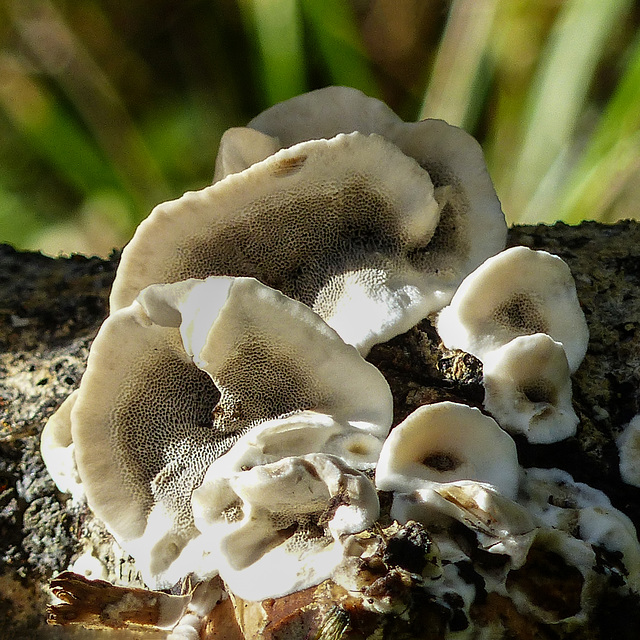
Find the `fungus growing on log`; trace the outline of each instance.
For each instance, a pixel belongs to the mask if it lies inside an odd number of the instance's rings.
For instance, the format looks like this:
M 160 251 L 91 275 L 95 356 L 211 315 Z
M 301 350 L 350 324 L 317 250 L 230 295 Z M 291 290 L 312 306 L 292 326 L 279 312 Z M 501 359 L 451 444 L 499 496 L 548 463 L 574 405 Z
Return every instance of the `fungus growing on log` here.
M 399 425 L 394 428 L 383 446 L 376 470 L 376 485 L 381 490 L 406 493 L 427 487 L 434 483 L 444 483 L 462 480 L 473 480 L 489 484 L 508 497 L 514 497 L 517 492 L 519 470 L 516 447 L 511 437 L 502 430 L 495 421 L 475 408 L 451 402 L 442 402 L 421 407 L 415 411 Z
M 546 334 L 563 345 L 571 373 L 576 371 L 586 352 L 588 341 L 588 328 L 577 297 L 574 280 L 566 263 L 556 256 L 543 251 L 534 251 L 525 247 L 512 247 L 488 259 L 464 280 L 456 292 L 450 304 L 439 313 L 437 320 L 438 333 L 447 347 L 460 349 L 472 354 L 482 361 L 493 351 L 517 337 L 539 333 Z
M 65 404 L 46 426 L 44 442 L 58 439 L 56 433 L 71 433 L 74 459 L 90 507 L 103 519 L 116 538 L 134 557 L 148 584 L 168 587 L 183 576 L 201 571 L 196 557 L 180 555 L 189 542 L 198 535 L 189 501 L 192 491 L 200 485 L 209 465 L 248 431 L 262 422 L 310 410 L 326 415 L 349 431 L 384 439 L 391 422 L 391 395 L 386 381 L 373 366 L 365 362 L 354 347 L 347 345 L 311 309 L 252 279 L 209 278 L 203 281 L 194 280 L 147 288 L 132 305 L 109 316 L 92 345 L 88 366 L 71 412 Z M 44 446 L 43 455 L 56 474 L 62 457 L 53 453 L 62 449 Z
M 327 140 L 313 140 L 282 151 L 199 192 L 186 193 L 181 199 L 158 206 L 138 229 L 123 253 L 111 295 L 112 311 L 130 303 L 144 287 L 156 283 L 167 283 L 213 275 L 253 277 L 312 308 L 349 343 L 366 353 L 372 345 L 408 329 L 423 316 L 444 304 L 433 269 L 423 269 L 423 252 L 427 251 L 439 220 L 440 204 L 436 201 L 428 172 L 380 136 L 365 136 L 357 132 Z
M 577 419 L 571 408 L 569 377 L 584 357 L 588 333 L 570 272 L 560 258 L 521 247 L 504 251 L 506 225 L 478 146 L 467 134 L 438 120 L 406 124 L 380 102 L 348 88 L 327 88 L 280 104 L 223 136 L 212 186 L 156 208 L 123 253 L 111 298 L 111 314 L 95 339 L 83 383 L 46 425 L 41 452 L 61 489 L 83 497 L 134 559 L 148 586 L 170 589 L 189 577 L 210 594 L 199 602 L 184 597 L 170 637 L 207 637 L 211 619 L 236 611 L 238 635 L 277 638 L 319 635 L 333 626 L 369 637 L 391 630 L 406 635 L 421 615 L 444 638 L 488 631 L 500 638 L 514 619 L 525 621 L 530 638 L 547 625 L 580 625 L 589 620 L 601 594 L 635 595 L 639 591 L 640 551 L 634 527 L 600 492 L 550 472 L 520 469 L 515 442 L 506 431 L 524 433 L 532 443 L 548 443 L 575 433 Z M 363 359 L 372 346 L 408 330 L 447 305 L 435 322 L 445 345 L 476 355 L 484 362 L 485 407 L 497 421 L 475 408 L 451 401 L 422 406 L 392 430 L 392 393 L 381 373 Z M 541 588 L 547 571 L 563 588 L 548 594 Z M 62 595 L 72 603 L 76 587 L 71 580 Z M 389 367 L 403 369 L 400 356 Z
M 378 499 L 374 486 L 367 477 L 351 468 L 336 456 L 316 453 L 302 456 L 289 457 L 267 464 L 225 475 L 212 465 L 198 488 L 194 490 L 191 498 L 196 526 L 201 533 L 200 545 L 205 545 L 212 562 L 233 593 L 248 600 L 264 600 L 308 588 L 330 577 L 345 555 L 346 549 L 341 540 L 345 535 L 359 532 L 373 525 L 379 515 Z
M 619 453 L 619 464 L 620 474 L 624 482 L 636 486 L 640 487 L 640 414 L 638 414 L 627 424 L 617 440 L 617 444 Z
M 485 356 L 483 368 L 483 383 L 485 390 L 484 407 L 505 430 L 514 433 L 522 433 L 531 443 L 546 444 L 559 441 L 575 434 L 578 420 L 572 406 L 572 390 L 568 362 L 562 345 L 543 332 L 530 335 L 517 337 Z
M 112 311 L 131 303 L 139 291 L 150 284 L 216 275 L 253 277 L 310 306 L 348 342 L 366 354 L 372 345 L 392 338 L 448 303 L 460 281 L 486 259 L 505 248 L 506 224 L 477 142 L 463 131 L 436 119 L 405 124 L 381 102 L 346 87 L 330 87 L 277 105 L 249 123 L 249 127 L 230 130 L 221 142 L 214 185 L 157 207 L 141 225 L 123 253 L 111 296 Z

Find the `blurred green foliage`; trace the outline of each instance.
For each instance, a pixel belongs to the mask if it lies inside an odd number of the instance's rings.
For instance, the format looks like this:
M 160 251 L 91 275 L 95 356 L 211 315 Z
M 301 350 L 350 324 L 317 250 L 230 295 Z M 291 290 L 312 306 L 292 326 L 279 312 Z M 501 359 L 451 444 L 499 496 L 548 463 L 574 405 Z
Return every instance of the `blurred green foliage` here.
M 0 240 L 24 248 L 105 254 L 124 243 L 156 203 L 206 185 L 211 180 L 218 141 L 224 129 L 241 124 L 272 103 L 327 84 L 347 84 L 384 100 L 406 120 L 436 116 L 467 129 L 480 141 L 509 222 L 612 221 L 624 217 L 640 217 L 640 8 L 638 0 L 205 0 L 128 0 L 0 0 Z

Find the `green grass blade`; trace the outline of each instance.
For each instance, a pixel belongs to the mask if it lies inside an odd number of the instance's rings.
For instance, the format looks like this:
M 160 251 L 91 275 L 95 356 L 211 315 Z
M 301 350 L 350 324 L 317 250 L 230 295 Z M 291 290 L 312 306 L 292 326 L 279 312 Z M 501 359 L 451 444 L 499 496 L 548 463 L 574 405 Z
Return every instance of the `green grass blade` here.
M 96 148 L 85 129 L 81 127 L 69 112 L 41 85 L 28 76 L 17 62 L 8 58 L 0 59 L 0 105 L 13 125 L 40 156 L 46 159 L 59 175 L 70 185 L 80 193 L 87 195 L 96 189 L 118 188 L 118 182 L 110 165 Z
M 511 208 L 518 222 L 553 221 L 557 219 L 556 210 L 537 205 L 537 201 L 546 203 L 554 200 L 549 193 L 538 190 L 540 184 L 561 185 L 563 180 L 546 175 L 549 170 L 566 172 L 566 164 L 558 161 L 562 152 L 566 153 L 576 128 L 595 69 L 603 50 L 615 27 L 631 7 L 631 0 L 566 0 L 552 31 L 528 99 L 525 127 L 522 144 L 516 161 L 508 196 Z
M 160 171 L 130 115 L 124 101 L 112 84 L 108 77 L 70 27 L 59 10 L 51 3 L 36 4 L 24 3 L 13 7 L 13 23 L 23 42 L 40 66 L 61 89 L 108 159 L 130 199 L 135 202 L 135 212 L 138 220 L 146 216 L 154 205 L 170 196 L 170 192 Z M 58 64 L 61 57 L 66 61 L 64 65 Z
M 258 49 L 261 71 L 258 79 L 266 101 L 270 105 L 304 92 L 307 88 L 301 17 L 297 0 L 241 0 L 240 4 L 248 30 L 254 34 Z
M 373 74 L 366 51 L 356 24 L 355 16 L 350 4 L 341 0 L 301 0 L 301 6 L 305 23 L 313 40 L 317 45 L 321 61 L 333 84 L 354 87 L 373 97 L 380 97 L 381 93 L 377 82 Z
M 0 242 L 12 244 L 17 247 L 21 247 L 25 245 L 29 237 L 40 229 L 42 225 L 38 213 L 31 208 L 23 197 L 11 190 L 4 183 L 0 174 Z
M 456 0 L 452 5 L 443 37 L 439 46 L 431 77 L 422 104 L 420 118 L 441 118 L 452 124 L 471 130 L 479 113 L 484 92 L 479 89 L 486 81 L 485 72 L 489 55 L 491 33 L 495 15 L 499 0 Z
M 637 187 L 640 176 L 640 130 L 618 140 L 590 169 L 581 168 L 578 180 L 564 200 L 559 210 L 561 219 L 569 224 L 577 224 L 583 220 L 588 219 L 609 222 L 608 215 L 613 206 L 629 187 Z M 624 213 L 623 217 L 633 215 L 637 220 L 640 216 L 636 203 L 631 212 Z
M 640 160 L 640 35 L 631 50 L 626 69 L 593 134 L 581 160 L 573 172 L 560 208 L 562 219 L 571 224 L 576 224 L 584 218 L 603 219 L 616 196 L 634 176 L 638 176 Z

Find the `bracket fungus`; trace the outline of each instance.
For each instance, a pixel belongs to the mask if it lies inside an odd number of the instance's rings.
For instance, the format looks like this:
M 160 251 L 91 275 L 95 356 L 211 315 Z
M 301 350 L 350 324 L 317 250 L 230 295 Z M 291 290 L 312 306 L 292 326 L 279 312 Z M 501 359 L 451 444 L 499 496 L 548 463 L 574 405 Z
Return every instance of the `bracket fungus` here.
M 130 304 L 147 285 L 216 275 L 253 277 L 310 306 L 348 342 L 366 354 L 372 345 L 392 338 L 448 303 L 460 281 L 486 258 L 505 248 L 506 224 L 477 142 L 463 131 L 436 119 L 406 124 L 380 102 L 349 88 L 333 87 L 304 96 L 304 111 L 313 110 L 314 125 L 296 130 L 297 117 L 275 117 L 276 128 L 286 120 L 293 127 L 289 134 L 260 132 L 271 127 L 274 113 L 300 110 L 295 98 L 273 108 L 244 128 L 230 130 L 221 142 L 214 185 L 158 206 L 140 226 L 122 256 L 110 299 L 112 311 Z M 335 95 L 349 108 L 342 112 L 336 109 Z
M 255 426 L 238 440 L 229 451 L 215 460 L 210 466 L 210 470 L 222 476 L 258 466 L 271 463 L 285 457 L 306 455 L 313 453 L 323 453 L 338 456 L 351 467 L 361 470 L 370 470 L 375 468 L 388 428 L 379 428 L 376 433 L 370 428 L 366 429 L 346 423 L 340 423 L 333 416 L 313 411 L 300 411 L 284 417 L 266 421 Z
M 522 433 L 530 442 L 546 444 L 559 441 L 575 434 L 579 420 L 572 407 L 572 391 L 569 367 L 563 346 L 544 333 L 517 337 L 485 356 L 483 367 L 483 383 L 485 390 L 484 407 L 505 430 L 515 433 Z
M 571 477 L 557 470 L 530 469 L 525 471 L 521 491 L 516 502 L 507 498 L 489 485 L 470 481 L 435 484 L 410 493 L 395 493 L 390 515 L 401 522 L 418 521 L 426 527 L 440 551 L 440 559 L 449 581 L 429 583 L 428 590 L 437 594 L 460 578 L 451 568 L 471 564 L 480 581 L 483 597 L 489 592 L 509 597 L 521 614 L 548 624 L 584 622 L 592 612 L 602 591 L 616 589 L 621 596 L 638 590 L 640 548 L 633 525 L 622 513 L 612 508 L 604 494 L 573 481 Z M 540 594 L 539 587 L 552 581 L 555 586 L 547 595 Z M 479 595 L 475 593 L 469 596 L 473 602 Z M 466 593 L 463 579 L 460 593 Z
M 488 259 L 462 282 L 448 306 L 439 313 L 437 320 L 437 330 L 447 348 L 457 348 L 472 354 L 484 362 L 488 354 L 519 336 L 544 333 L 563 345 L 571 373 L 575 372 L 585 355 L 589 337 L 587 325 L 578 300 L 574 281 L 569 268 L 563 260 L 544 251 L 534 251 L 526 247 L 512 247 Z
M 147 288 L 132 305 L 112 314 L 103 325 L 91 349 L 88 366 L 72 411 L 56 415 L 46 428 L 49 433 L 70 428 L 78 471 L 90 506 L 135 559 L 147 583 L 168 586 L 187 573 L 199 571 L 196 559 L 178 557 L 189 541 L 198 535 L 189 501 L 192 491 L 200 484 L 209 465 L 228 450 L 237 439 L 258 423 L 308 409 L 325 414 L 348 429 L 384 438 L 391 424 L 391 395 L 384 377 L 307 307 L 250 278 L 212 278 L 202 281 L 194 280 Z M 57 462 L 48 456 L 48 464 L 55 468 Z
M 112 289 L 111 304 L 113 311 L 127 304 L 147 285 L 216 275 L 253 277 L 312 308 L 349 343 L 366 353 L 371 345 L 408 329 L 433 308 L 441 306 L 439 293 L 430 287 L 432 276 L 421 271 L 422 258 L 437 225 L 439 208 L 428 173 L 383 138 L 355 133 L 326 140 L 314 140 L 280 152 L 199 192 L 187 193 L 181 199 L 158 206 L 143 223 L 125 249 Z
M 405 123 L 381 102 L 347 87 L 330 87 L 280 103 L 222 137 L 212 185 L 155 208 L 123 252 L 110 299 L 111 312 L 94 341 L 82 383 L 48 422 L 42 436 L 42 455 L 60 489 L 84 500 L 135 560 L 147 585 L 164 589 L 191 575 L 201 582 L 202 598 L 182 602 L 171 638 L 204 635 L 206 611 L 230 594 L 232 601 L 273 599 L 330 580 L 331 598 L 341 589 L 367 613 L 407 620 L 416 604 L 428 602 L 454 637 L 475 637 L 473 617 L 491 597 L 545 625 L 580 621 L 603 579 L 630 591 L 640 591 L 640 546 L 633 526 L 603 494 L 556 470 L 520 469 L 513 433 L 523 433 L 531 443 L 546 444 L 574 435 L 578 421 L 571 404 L 571 379 L 587 350 L 588 331 L 568 265 L 553 255 L 519 246 L 505 251 L 506 224 L 477 143 L 466 133 L 439 120 Z M 399 335 L 437 311 L 436 328 L 446 346 L 464 350 L 483 361 L 486 413 L 466 405 L 446 401 L 420 407 L 390 432 L 393 414 L 391 389 L 380 371 L 363 359 L 373 345 Z M 619 441 L 622 477 L 633 482 L 637 458 L 637 417 Z M 539 596 L 547 569 L 573 592 Z M 402 534 L 392 545 L 380 525 L 389 514 Z M 407 564 L 391 562 L 393 544 L 414 553 Z M 377 492 L 394 492 L 382 515 Z
M 415 520 L 425 525 L 444 524 L 449 520 L 462 523 L 474 533 L 481 548 L 493 554 L 509 556 L 511 567 L 518 567 L 523 564 L 536 533 L 537 526 L 532 516 L 526 509 L 504 495 L 488 484 L 466 480 L 442 484 L 434 484 L 411 493 L 399 493 L 395 495 L 391 513 L 400 522 Z
M 501 429 L 495 421 L 475 408 L 451 402 L 441 402 L 418 408 L 391 432 L 383 446 L 376 470 L 376 486 L 381 490 L 407 493 L 427 487 L 434 483 L 444 483 L 462 480 L 473 480 L 490 484 L 507 497 L 514 497 L 517 493 L 519 470 L 516 447 L 511 437 Z
M 619 454 L 619 466 L 620 474 L 624 482 L 634 486 L 640 487 L 640 414 L 637 414 L 624 429 L 617 439 L 617 443 Z
M 441 204 L 440 221 L 435 235 L 425 253 L 428 268 L 438 273 L 439 287 L 443 288 L 443 299 L 450 297 L 462 278 L 489 257 L 502 250 L 506 241 L 506 227 L 499 203 L 485 164 L 482 149 L 475 139 L 463 130 L 435 118 L 412 123 L 403 122 L 387 105 L 352 88 L 334 86 L 313 91 L 272 106 L 250 121 L 247 126 L 269 136 L 283 147 L 290 147 L 306 140 L 334 137 L 339 134 L 357 131 L 366 134 L 377 134 L 388 140 L 427 171 L 436 189 L 436 197 Z M 244 141 L 239 135 L 237 140 L 228 142 L 235 147 L 244 147 Z
M 589 546 L 562 531 L 551 529 L 539 529 L 529 551 L 526 561 L 522 566 L 509 572 L 506 578 L 506 592 L 515 605 L 517 610 L 546 624 L 557 625 L 561 623 L 570 629 L 587 620 L 596 602 L 598 575 L 593 571 L 595 554 Z
M 70 494 L 75 501 L 81 501 L 84 497 L 84 491 L 75 460 L 74 447 L 71 429 L 71 412 L 79 395 L 76 388 L 65 400 L 48 422 L 41 435 L 41 454 L 54 481 L 61 492 Z
M 524 470 L 520 485 L 519 501 L 542 523 L 551 527 L 564 530 L 570 533 L 576 531 L 577 521 L 575 515 L 577 510 L 588 507 L 611 508 L 611 503 L 605 494 L 583 483 L 575 482 L 570 474 L 560 469 L 546 469 L 533 467 Z
M 615 586 L 624 589 L 640 590 L 640 545 L 634 525 L 626 515 L 612 506 L 610 499 L 601 491 L 583 483 L 577 482 L 567 472 L 557 469 L 528 468 L 524 472 L 521 484 L 519 500 L 540 524 L 564 532 L 581 541 L 596 553 L 596 557 L 588 568 L 610 579 Z
M 227 475 L 220 474 L 218 468 L 212 465 L 200 486 L 193 491 L 192 502 L 196 525 L 217 569 L 234 594 L 249 600 L 261 600 L 297 591 L 316 584 L 329 577 L 342 560 L 346 549 L 341 541 L 341 536 L 362 531 L 373 524 L 379 516 L 379 504 L 374 486 L 366 476 L 348 466 L 339 457 L 318 453 L 286 458 Z

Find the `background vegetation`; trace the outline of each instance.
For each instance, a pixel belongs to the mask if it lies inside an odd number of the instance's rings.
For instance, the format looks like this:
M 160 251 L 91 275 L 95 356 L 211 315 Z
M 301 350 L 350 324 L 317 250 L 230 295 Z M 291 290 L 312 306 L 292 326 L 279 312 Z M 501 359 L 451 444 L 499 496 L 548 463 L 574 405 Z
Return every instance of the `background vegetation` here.
M 210 182 L 219 137 L 227 127 L 241 124 L 272 103 L 326 84 L 346 84 L 383 99 L 406 120 L 437 116 L 467 129 L 482 142 L 496 187 L 509 221 L 526 223 L 640 217 L 640 8 L 638 0 L 279 0 L 0 0 L 0 240 L 24 248 L 105 254 L 126 242 L 138 222 L 158 203 Z

